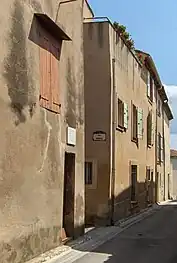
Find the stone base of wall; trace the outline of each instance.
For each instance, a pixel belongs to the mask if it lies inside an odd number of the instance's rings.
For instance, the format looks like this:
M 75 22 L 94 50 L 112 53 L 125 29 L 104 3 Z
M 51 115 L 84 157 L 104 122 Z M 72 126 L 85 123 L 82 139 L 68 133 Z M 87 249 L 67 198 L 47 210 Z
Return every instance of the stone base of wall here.
M 114 212 L 114 217 L 113 221 L 115 222 L 128 217 L 132 215 L 135 215 L 140 212 L 144 209 L 148 207 L 148 206 L 153 203 L 147 200 L 147 194 L 145 190 L 144 192 L 140 193 L 138 197 L 136 202 L 131 202 L 130 198 L 129 200 L 128 198 L 122 201 L 117 201 L 117 203 L 115 203 Z M 103 215 L 99 217 L 97 215 L 91 214 L 87 214 L 86 217 L 86 223 L 87 225 L 98 226 L 106 226 L 111 224 L 110 214 Z
M 56 226 L 55 226 L 51 228 L 43 228 L 39 229 L 36 233 L 32 233 L 26 236 L 16 237 L 14 237 L 11 241 L 7 243 L 5 242 L 1 242 L 0 245 L 0 262 L 5 263 L 23 263 L 47 251 L 60 245 L 61 245 L 61 228 Z

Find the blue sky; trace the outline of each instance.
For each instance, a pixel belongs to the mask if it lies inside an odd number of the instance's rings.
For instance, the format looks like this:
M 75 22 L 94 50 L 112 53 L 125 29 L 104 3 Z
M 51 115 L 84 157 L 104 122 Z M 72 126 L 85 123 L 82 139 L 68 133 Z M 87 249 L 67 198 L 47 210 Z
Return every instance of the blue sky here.
M 173 85 L 177 84 L 177 0 L 144 0 L 146 1 L 138 0 L 89 0 L 89 2 L 94 11 L 96 16 L 108 16 L 113 22 L 117 21 L 126 26 L 128 31 L 132 36 L 133 40 L 134 38 L 136 48 L 141 49 L 151 54 L 155 61 L 163 82 L 169 85 Z
M 177 118 L 177 0 L 136 0 L 88 0 L 96 16 L 106 16 L 110 18 L 112 22 L 116 21 L 126 26 L 128 31 L 131 35 L 135 42 L 135 47 L 151 54 L 155 62 L 163 83 L 166 84 L 166 89 L 170 98 L 170 102 L 175 118 Z M 171 130 L 171 147 L 176 148 L 177 150 L 177 124 L 176 119 L 172 121 Z

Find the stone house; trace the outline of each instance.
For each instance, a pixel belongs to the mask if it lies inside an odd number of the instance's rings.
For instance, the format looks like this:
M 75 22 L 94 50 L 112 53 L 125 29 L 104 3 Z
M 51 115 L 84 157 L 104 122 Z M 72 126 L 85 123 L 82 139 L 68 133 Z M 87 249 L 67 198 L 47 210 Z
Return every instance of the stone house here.
M 155 131 L 155 198 L 156 201 L 160 201 L 167 200 L 168 198 L 170 187 L 170 178 L 171 174 L 170 161 L 170 129 L 169 124 L 173 117 L 170 107 L 168 103 L 168 98 L 161 80 L 154 62 L 151 56 L 144 52 L 136 50 L 136 53 L 143 63 L 144 67 L 148 73 L 148 77 L 147 81 L 148 85 L 147 93 L 149 93 L 148 97 L 154 97 L 154 102 L 156 110 L 154 115 L 152 119 Z
M 0 99 L 1 140 L 0 157 L 0 248 L 1 262 L 17 263 L 24 262 L 49 249 L 60 245 L 65 235 L 72 238 L 82 234 L 84 230 L 85 198 L 84 167 L 84 79 L 83 44 L 83 0 L 60 1 L 56 0 L 47 1 L 37 0 L 10 0 L 12 1 L 2 1 L 2 7 L 0 11 L 1 28 L 0 47 L 1 62 L 0 67 L 0 84 L 1 88 Z
M 138 56 L 138 52 L 132 52 L 127 46 L 125 42 L 115 30 L 108 18 L 93 18 L 90 20 L 85 18 L 84 27 L 85 94 L 85 155 L 86 207 L 86 224 L 113 224 L 117 220 L 137 212 L 155 202 L 156 169 L 157 171 L 156 159 L 157 149 L 156 136 L 157 132 L 156 127 L 156 109 L 157 111 L 156 98 L 157 89 L 155 82 L 157 76 L 156 68 L 152 69 L 153 74 Z M 151 68 L 153 60 L 148 57 Z
M 172 190 L 172 198 L 176 200 L 177 200 L 177 150 L 171 149 L 170 154 L 172 173 L 172 186 L 171 184 Z

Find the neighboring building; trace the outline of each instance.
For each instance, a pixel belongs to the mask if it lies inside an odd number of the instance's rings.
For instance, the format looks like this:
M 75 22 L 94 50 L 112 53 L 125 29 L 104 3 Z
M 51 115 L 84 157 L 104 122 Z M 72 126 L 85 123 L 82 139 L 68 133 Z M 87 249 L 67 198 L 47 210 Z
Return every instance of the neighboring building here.
M 172 169 L 172 198 L 177 200 L 177 150 L 171 149 L 170 154 Z
M 1 110 L 0 117 L 1 122 L 0 141 L 1 145 L 0 150 L 0 234 L 0 248 L 1 262 L 17 263 L 24 262 L 37 255 L 62 243 L 63 232 L 69 237 L 76 237 L 84 232 L 85 196 L 84 171 L 84 86 L 83 41 L 83 0 L 65 2 L 56 0 L 48 1 L 37 0 L 31 1 L 12 0 L 10 1 L 1 1 L 2 7 L 0 13 L 1 26 L 0 51 L 1 58 L 0 73 L 0 84 L 1 88 L 0 99 L 0 106 Z
M 85 91 L 85 149 L 86 161 L 85 168 L 86 190 L 86 220 L 87 224 L 113 224 L 115 220 L 125 217 L 142 209 L 155 202 L 155 190 L 157 169 L 164 169 L 163 163 L 157 167 L 156 156 L 157 152 L 156 137 L 157 132 L 161 133 L 164 139 L 163 126 L 163 118 L 158 121 L 156 115 L 157 103 L 157 87 L 160 83 L 156 69 L 150 56 L 148 58 L 150 69 L 137 57 L 137 53 L 131 51 L 126 45 L 124 41 L 115 30 L 110 21 L 106 18 L 96 18 L 91 21 L 85 21 L 84 26 Z M 164 147 L 162 144 L 161 151 L 164 159 Z M 163 102 L 163 94 L 159 94 L 160 97 Z
M 152 119 L 155 135 L 156 133 L 155 140 L 155 150 L 156 148 L 155 156 L 156 162 L 155 160 L 156 165 L 155 172 L 155 200 L 158 201 L 168 200 L 168 191 L 169 189 L 168 184 L 170 184 L 170 141 L 170 130 L 169 123 L 173 118 L 171 110 L 168 103 L 168 98 L 165 91 L 164 86 L 163 86 L 154 62 L 151 56 L 144 52 L 137 50 L 136 52 L 139 58 L 142 62 L 148 73 L 147 84 L 147 94 L 149 98 L 153 97 L 153 101 L 156 109 L 155 114 Z

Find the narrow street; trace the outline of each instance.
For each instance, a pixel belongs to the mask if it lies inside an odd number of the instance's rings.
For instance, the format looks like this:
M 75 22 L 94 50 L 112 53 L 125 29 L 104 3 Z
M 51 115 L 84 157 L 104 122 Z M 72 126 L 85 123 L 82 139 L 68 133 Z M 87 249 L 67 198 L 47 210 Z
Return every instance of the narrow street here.
M 97 263 L 107 262 L 110 263 L 128 263 L 132 262 L 141 263 L 177 263 L 177 202 L 171 202 L 170 204 L 166 205 L 151 216 L 136 224 L 121 233 L 115 238 L 101 246 L 96 249 L 95 251 L 88 254 L 76 261 L 74 263 L 90 263 L 88 262 Z

